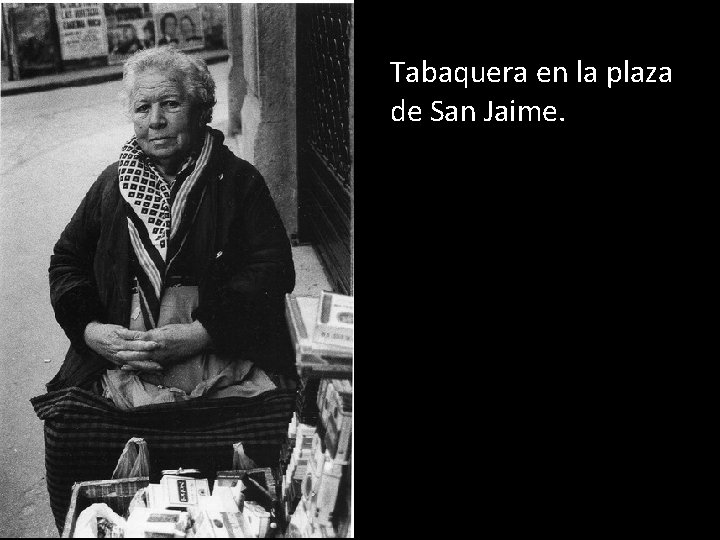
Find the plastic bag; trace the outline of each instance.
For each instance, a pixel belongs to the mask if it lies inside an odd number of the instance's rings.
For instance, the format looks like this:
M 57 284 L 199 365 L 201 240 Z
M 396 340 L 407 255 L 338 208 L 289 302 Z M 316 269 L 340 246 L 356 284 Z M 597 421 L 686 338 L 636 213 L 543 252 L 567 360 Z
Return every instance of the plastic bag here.
M 91 505 L 80 513 L 77 519 L 73 535 L 74 538 L 123 538 L 126 525 L 126 521 L 112 510 L 106 503 L 96 503 Z
M 126 518 L 132 513 L 135 508 L 148 508 L 147 488 L 140 488 L 135 494 L 130 502 L 126 514 Z
M 234 453 L 233 456 L 233 470 L 245 470 L 257 468 L 257 466 L 254 461 L 245 454 L 242 442 L 238 442 L 233 444 Z
M 143 477 L 149 477 L 150 469 L 148 444 L 141 438 L 132 437 L 126 444 L 118 460 L 117 465 L 112 475 L 112 479 Z

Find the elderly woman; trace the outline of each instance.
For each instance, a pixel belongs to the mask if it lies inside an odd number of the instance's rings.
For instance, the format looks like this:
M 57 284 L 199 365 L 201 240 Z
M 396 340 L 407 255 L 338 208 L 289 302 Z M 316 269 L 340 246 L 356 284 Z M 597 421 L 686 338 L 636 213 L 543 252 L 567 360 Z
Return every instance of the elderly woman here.
M 292 352 L 284 319 L 283 297 L 294 288 L 295 274 L 287 235 L 263 178 L 250 164 L 234 156 L 223 143 L 223 134 L 209 127 L 215 102 L 215 85 L 204 61 L 167 47 L 136 52 L 125 64 L 123 82 L 134 134 L 119 151 L 118 161 L 107 167 L 93 184 L 55 246 L 49 270 L 51 299 L 57 320 L 71 341 L 62 369 L 48 385 L 49 394 L 32 400 L 39 417 L 45 421 L 48 482 L 53 509 L 60 528 L 72 481 L 108 478 L 125 441 L 133 435 L 147 438 L 155 474 L 162 467 L 203 467 L 210 477 L 210 468 L 230 468 L 233 442 L 243 441 L 262 450 L 281 443 L 292 409 Z M 278 455 L 271 452 L 266 459 L 271 464 Z
M 202 60 L 171 49 L 160 49 L 135 54 L 124 66 L 124 84 L 135 135 L 120 150 L 119 161 L 109 166 L 93 185 L 55 246 L 50 268 L 51 298 L 56 317 L 71 341 L 70 351 L 52 386 L 80 386 L 101 380 L 104 393 L 122 408 L 207 394 L 232 393 L 227 387 L 235 385 L 238 395 L 243 395 L 243 381 L 253 390 L 273 388 L 264 370 L 287 369 L 288 356 L 281 351 L 283 330 L 283 295 L 294 288 L 294 272 L 288 238 L 262 177 L 252 166 L 233 155 L 223 143 L 223 134 L 208 127 L 215 102 L 214 82 Z

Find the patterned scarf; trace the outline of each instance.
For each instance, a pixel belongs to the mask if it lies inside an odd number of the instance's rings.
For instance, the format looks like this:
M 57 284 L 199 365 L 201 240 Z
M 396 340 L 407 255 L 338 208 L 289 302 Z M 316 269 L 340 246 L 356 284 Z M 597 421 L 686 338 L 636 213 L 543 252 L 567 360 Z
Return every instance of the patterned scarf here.
M 146 328 L 155 328 L 158 319 L 165 277 L 172 263 L 180 252 L 204 195 L 205 182 L 201 178 L 211 155 L 216 139 L 208 129 L 199 155 L 190 157 L 178 173 L 174 182 L 170 186 L 142 151 L 134 136 L 122 148 L 118 165 L 120 191 L 125 201 L 130 239 L 137 261 L 136 275 L 140 297 L 140 305 Z

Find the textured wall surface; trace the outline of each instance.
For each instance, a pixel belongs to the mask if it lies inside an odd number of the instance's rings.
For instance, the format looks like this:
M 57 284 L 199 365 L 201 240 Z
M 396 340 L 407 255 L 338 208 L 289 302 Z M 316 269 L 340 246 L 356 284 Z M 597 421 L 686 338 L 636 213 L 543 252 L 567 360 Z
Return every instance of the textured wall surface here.
M 297 234 L 297 162 L 296 139 L 296 87 L 295 6 L 291 4 L 229 4 L 230 55 L 232 64 L 229 80 L 230 129 L 239 155 L 257 167 L 265 179 L 289 234 Z

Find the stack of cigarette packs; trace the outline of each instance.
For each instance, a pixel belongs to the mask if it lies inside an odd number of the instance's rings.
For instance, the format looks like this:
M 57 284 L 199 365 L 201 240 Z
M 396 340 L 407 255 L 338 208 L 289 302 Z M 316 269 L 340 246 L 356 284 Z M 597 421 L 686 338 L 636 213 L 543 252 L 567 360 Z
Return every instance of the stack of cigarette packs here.
M 292 534 L 302 537 L 333 537 L 338 535 L 339 514 L 350 512 L 348 507 L 339 512 L 340 506 L 349 506 L 346 495 L 349 490 L 352 424 L 352 383 L 344 379 L 320 379 L 316 399 L 319 417 L 316 427 L 302 423 L 296 414 L 290 424 L 287 439 L 293 445 L 282 482 L 282 491 L 286 514 L 290 516 L 290 526 L 293 530 Z
M 285 507 L 285 515 L 291 515 L 300 498 L 302 482 L 307 472 L 307 464 L 310 457 L 313 437 L 316 433 L 316 427 L 300 422 L 295 413 L 288 429 L 289 455 L 285 468 L 285 473 L 282 478 L 281 490 Z
M 352 377 L 354 326 L 354 297 L 323 291 L 319 298 L 286 294 L 285 301 L 286 319 L 295 351 L 297 371 L 300 376 L 323 377 Z
M 264 538 L 276 524 L 272 520 L 272 514 L 257 502 L 244 500 L 243 471 L 230 471 L 218 475 L 211 492 L 207 479 L 171 474 L 164 475 L 159 484 L 149 484 L 143 497 L 138 498 L 138 504 L 132 505 L 124 537 L 207 538 Z
M 317 400 L 320 419 L 320 423 L 325 429 L 324 442 L 334 460 L 341 462 L 349 460 L 350 443 L 352 428 L 352 384 L 349 380 L 329 379 L 322 379 L 317 394 Z

